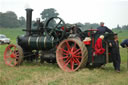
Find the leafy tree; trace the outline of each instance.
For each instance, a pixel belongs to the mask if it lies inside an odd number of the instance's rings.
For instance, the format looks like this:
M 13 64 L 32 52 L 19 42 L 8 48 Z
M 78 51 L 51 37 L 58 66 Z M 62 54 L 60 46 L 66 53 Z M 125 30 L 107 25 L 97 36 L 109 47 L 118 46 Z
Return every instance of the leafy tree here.
M 50 8 L 48 9 L 44 9 L 41 14 L 41 16 L 43 20 L 43 22 L 48 22 L 46 21 L 53 17 L 56 17 L 60 14 L 58 13 L 57 12 L 54 8 Z M 56 23 L 56 21 L 55 20 L 51 20 L 49 23 L 49 26 L 47 27 L 54 27 Z
M 122 28 L 124 30 L 128 30 L 128 25 L 123 25 Z
M 115 30 L 128 30 L 128 25 L 123 25 L 121 28 L 118 24 L 117 27 L 113 28 Z
M 4 13 L 0 12 L 0 27 L 2 27 L 2 24 L 3 14 Z
M 17 17 L 17 16 L 14 12 L 10 11 L 5 12 L 7 13 L 0 13 L 0 27 L 6 27 L 4 28 L 10 27 L 11 28 L 15 27 L 19 27 L 19 23 Z
M 19 16 L 19 21 L 20 27 L 25 27 L 25 19 L 22 15 L 20 18 Z
M 86 23 L 84 24 L 85 28 L 86 29 L 91 29 L 92 28 L 90 23 Z
M 60 14 L 58 13 L 57 12 L 54 8 L 50 8 L 48 9 L 44 9 L 41 14 L 42 19 L 45 21 L 46 21 L 50 18 L 52 17 L 56 17 Z
M 94 23 L 90 25 L 92 26 L 91 27 L 94 29 L 95 29 L 100 26 L 98 25 L 100 24 Z
M 122 28 L 118 25 L 120 24 L 118 24 L 116 29 L 120 30 Z

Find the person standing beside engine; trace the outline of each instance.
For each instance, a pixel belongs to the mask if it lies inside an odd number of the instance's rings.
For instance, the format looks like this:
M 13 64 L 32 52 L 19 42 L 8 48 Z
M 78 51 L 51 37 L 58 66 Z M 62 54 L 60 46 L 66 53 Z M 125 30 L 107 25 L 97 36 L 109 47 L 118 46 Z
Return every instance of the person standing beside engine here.
M 116 72 L 120 72 L 120 65 L 121 61 L 119 47 L 118 36 L 116 35 L 114 35 L 114 40 L 111 40 L 109 43 L 110 49 L 111 47 L 111 52 L 113 64 L 114 68 L 116 71 Z

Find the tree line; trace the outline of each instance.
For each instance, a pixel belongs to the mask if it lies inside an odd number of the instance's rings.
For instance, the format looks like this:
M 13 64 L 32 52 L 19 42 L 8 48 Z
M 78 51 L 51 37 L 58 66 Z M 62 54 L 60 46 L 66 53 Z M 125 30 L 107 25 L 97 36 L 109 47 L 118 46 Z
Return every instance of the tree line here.
M 3 28 L 10 28 L 21 27 L 25 27 L 25 23 L 26 21 L 24 17 L 22 16 L 18 18 L 15 12 L 11 11 L 8 11 L 4 13 L 0 12 L 0 27 Z M 49 18 L 54 17 L 58 17 L 59 15 L 59 13 L 53 8 L 47 8 L 49 9 L 45 9 L 40 13 L 42 20 L 42 22 L 44 22 L 48 20 Z M 87 22 L 89 23 L 84 23 L 84 24 L 80 22 L 75 23 L 73 24 L 77 24 L 83 31 L 88 29 L 92 29 L 90 28 L 95 29 L 100 25 L 96 23 L 91 23 Z M 112 29 L 116 29 L 121 30 L 119 29 L 123 30 L 121 29 L 128 30 L 128 25 L 125 25 L 121 27 L 118 25 L 116 25 L 118 26 Z M 33 20 L 32 23 L 34 23 L 37 21 Z
M 22 16 L 18 18 L 16 14 L 14 14 L 16 13 L 12 11 L 8 11 L 4 13 L 0 12 L 0 27 L 3 28 L 11 28 L 20 27 L 24 27 L 25 25 L 25 18 Z
M 121 28 L 118 24 L 117 27 L 116 27 L 112 29 L 119 30 L 128 30 L 128 25 L 123 25 Z

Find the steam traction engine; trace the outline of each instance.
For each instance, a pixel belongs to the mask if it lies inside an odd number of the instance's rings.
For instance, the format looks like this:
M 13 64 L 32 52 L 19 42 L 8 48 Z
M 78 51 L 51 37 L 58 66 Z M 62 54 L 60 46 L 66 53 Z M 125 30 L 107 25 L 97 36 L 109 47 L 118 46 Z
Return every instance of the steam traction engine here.
M 26 34 L 17 37 L 17 45 L 13 45 L 13 44 L 8 45 L 6 49 L 5 48 L 4 57 L 5 63 L 10 66 L 15 66 L 19 65 L 24 61 L 32 61 L 40 59 L 41 64 L 42 63 L 45 61 L 49 63 L 57 63 L 62 70 L 69 72 L 75 71 L 82 67 L 91 65 L 94 66 L 100 66 L 109 62 L 111 62 L 111 55 L 109 55 L 108 45 L 107 45 L 106 41 L 112 39 L 113 39 L 113 34 L 105 34 L 105 38 L 103 41 L 103 48 L 105 48 L 105 52 L 101 55 L 98 55 L 94 56 L 93 54 L 94 50 L 94 46 L 97 39 L 99 35 L 94 32 L 98 31 L 94 29 L 87 30 L 83 32 L 76 26 L 75 25 L 71 25 L 67 26 L 63 20 L 61 18 L 57 17 L 53 17 L 44 23 L 40 22 L 39 18 L 36 22 L 36 26 L 37 27 L 31 28 L 32 16 L 32 9 L 26 9 L 26 29 L 22 30 L 27 32 L 26 33 Z M 83 43 L 83 39 L 87 37 L 91 37 L 91 41 L 86 41 L 88 42 Z

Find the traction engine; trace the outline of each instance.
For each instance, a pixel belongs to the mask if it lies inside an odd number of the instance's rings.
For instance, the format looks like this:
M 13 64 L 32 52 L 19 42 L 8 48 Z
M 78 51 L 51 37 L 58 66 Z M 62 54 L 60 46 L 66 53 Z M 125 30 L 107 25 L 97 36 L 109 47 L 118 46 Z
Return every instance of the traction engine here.
M 17 45 L 11 44 L 9 44 L 5 50 L 4 55 L 4 60 L 7 65 L 12 66 L 16 66 L 20 65 L 23 61 L 36 61 L 40 60 L 41 63 L 47 62 L 48 63 L 57 63 L 61 69 L 67 72 L 72 72 L 77 70 L 82 67 L 89 66 L 100 66 L 105 64 L 109 62 L 111 62 L 111 55 L 109 51 L 109 47 L 107 41 L 113 39 L 114 34 L 104 34 L 105 38 L 102 42 L 103 43 L 103 47 L 105 50 L 105 52 L 103 54 L 99 55 L 93 55 L 93 54 L 95 50 L 95 43 L 99 36 L 100 35 L 95 32 L 98 30 L 94 29 L 90 29 L 85 31 L 81 31 L 81 29 L 76 25 L 66 25 L 64 21 L 61 18 L 57 17 L 53 17 L 43 23 L 38 18 L 35 24 L 37 25 L 33 27 L 32 26 L 32 9 L 26 9 L 26 29 L 22 30 L 26 32 L 26 34 L 18 36 L 17 39 Z M 85 41 L 82 40 L 89 37 L 91 40 L 83 42 Z

